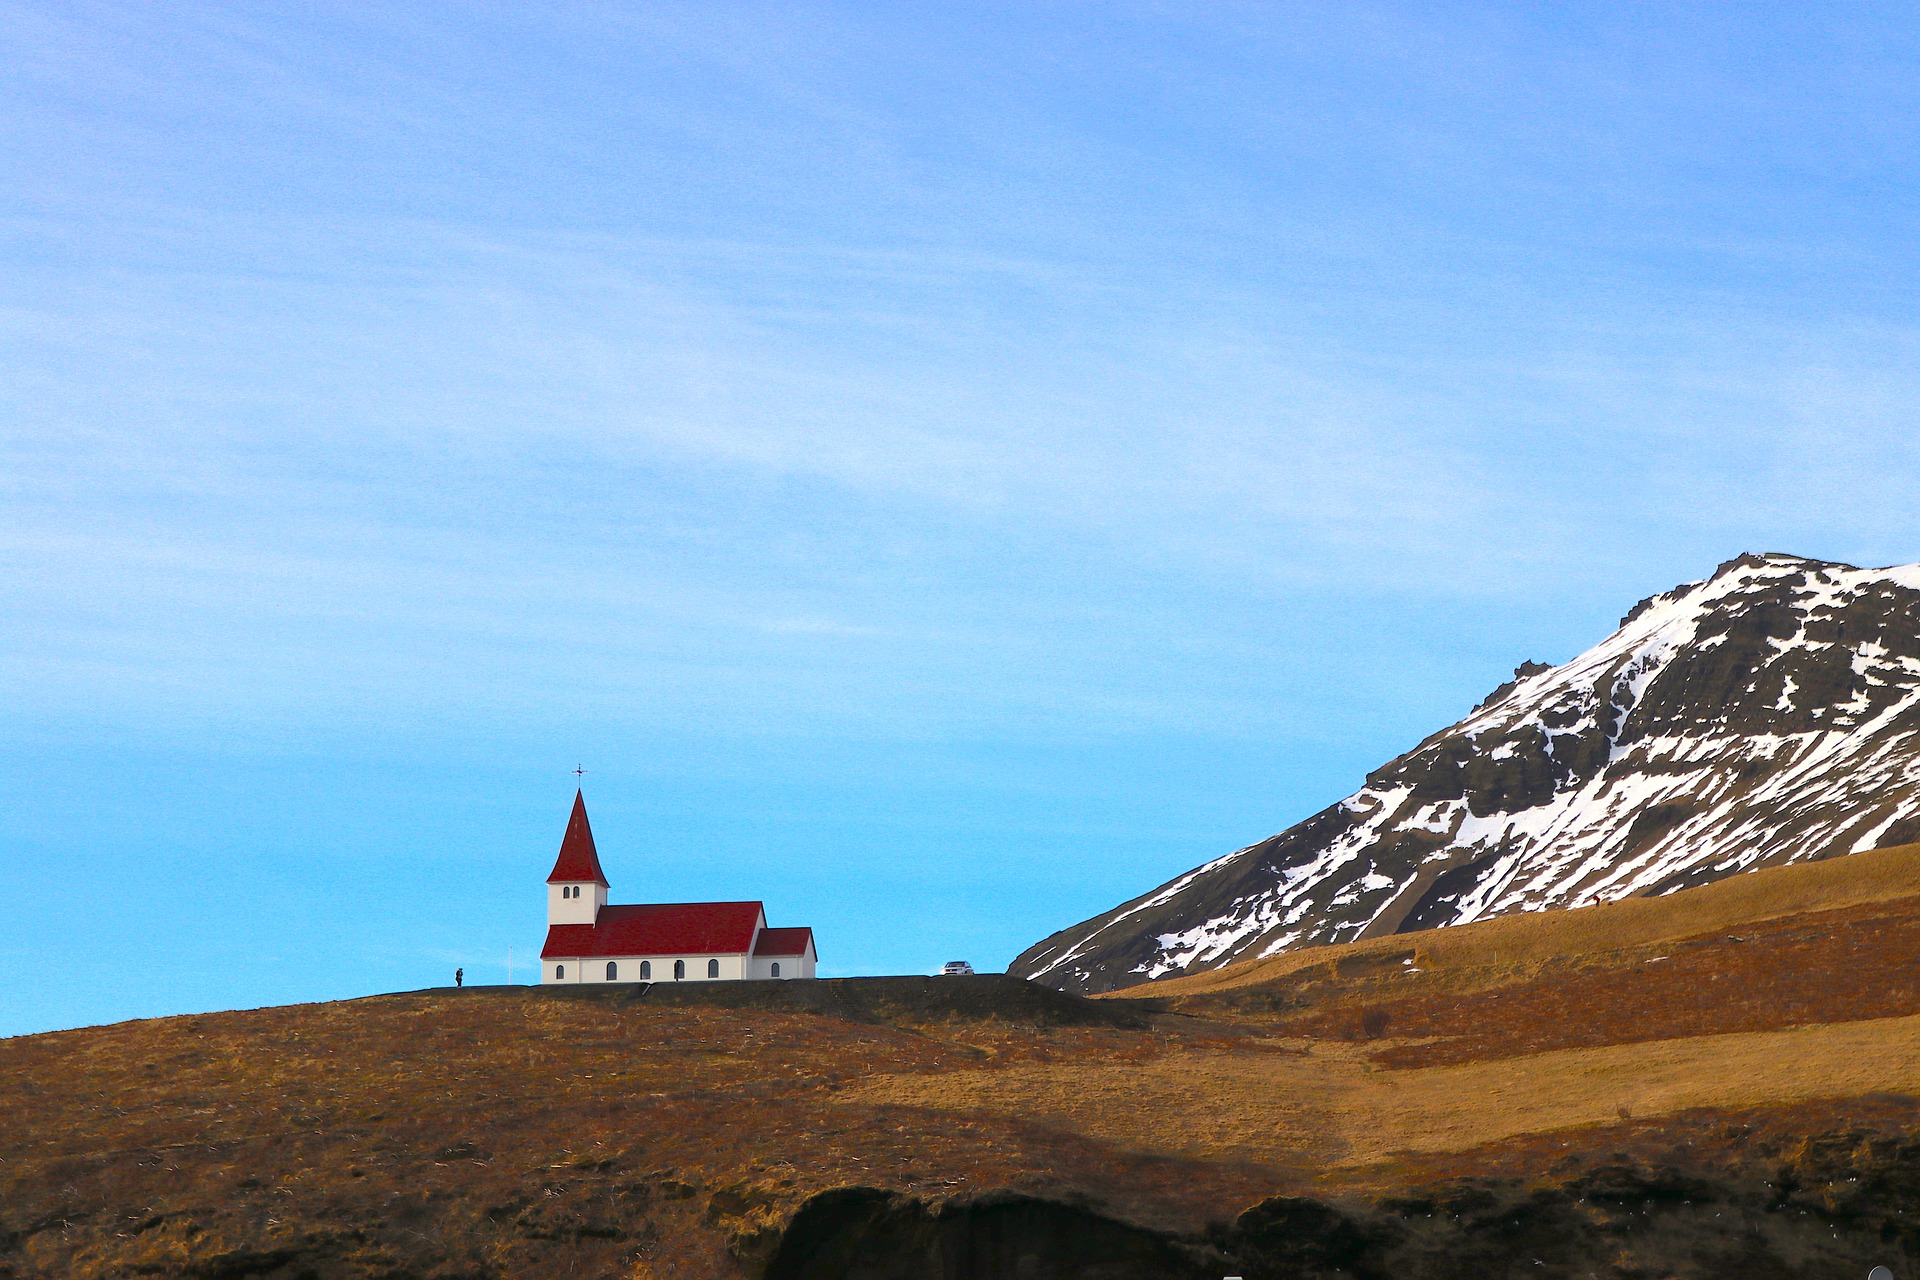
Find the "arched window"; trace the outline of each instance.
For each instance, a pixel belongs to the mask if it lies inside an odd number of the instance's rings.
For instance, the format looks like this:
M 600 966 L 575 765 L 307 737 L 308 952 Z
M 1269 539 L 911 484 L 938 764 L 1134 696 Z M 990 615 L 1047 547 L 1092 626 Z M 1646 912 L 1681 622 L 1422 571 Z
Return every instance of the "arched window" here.
M 565 965 L 556 965 L 554 975 L 556 979 L 564 979 L 565 975 Z
M 685 962 L 677 959 L 674 963 L 674 980 L 682 980 L 685 976 Z
M 717 979 L 720 975 L 718 959 L 709 959 L 707 967 L 707 977 L 710 979 Z
M 606 981 L 617 981 L 617 966 L 616 962 L 609 961 L 606 967 Z
M 650 961 L 642 961 L 640 965 L 639 978 L 644 981 L 651 979 L 651 968 Z
M 771 977 L 776 979 L 781 976 L 780 969 L 780 965 L 777 961 L 771 963 Z

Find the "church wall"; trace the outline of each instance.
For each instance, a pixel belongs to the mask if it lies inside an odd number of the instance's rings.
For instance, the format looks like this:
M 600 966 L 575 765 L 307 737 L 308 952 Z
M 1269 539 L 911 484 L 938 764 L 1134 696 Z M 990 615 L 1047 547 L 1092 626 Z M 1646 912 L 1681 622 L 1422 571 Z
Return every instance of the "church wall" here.
M 579 884 L 551 884 L 547 886 L 548 898 L 548 924 L 591 924 L 595 922 L 599 908 L 605 904 L 606 894 L 604 887 L 589 883 Z M 578 898 L 563 897 L 563 891 L 575 887 L 582 891 Z
M 720 964 L 719 980 L 740 980 L 750 975 L 749 965 L 751 958 L 745 955 L 708 954 L 696 956 L 627 956 L 547 959 L 542 962 L 542 984 L 606 983 L 606 965 L 611 961 L 617 965 L 616 983 L 640 982 L 640 967 L 642 960 L 650 962 L 653 976 L 646 980 L 672 982 L 674 961 L 685 961 L 687 982 L 716 980 L 707 978 L 708 960 L 717 959 Z M 556 964 L 565 966 L 566 976 L 557 980 L 554 976 Z
M 720 963 L 720 980 L 771 979 L 773 962 L 781 964 L 780 980 L 816 977 L 816 956 L 809 950 L 805 956 L 757 957 L 743 955 L 659 956 L 633 956 L 547 959 L 542 961 L 541 984 L 606 983 L 605 966 L 611 960 L 618 966 L 616 983 L 640 982 L 640 965 L 643 960 L 651 963 L 653 977 L 645 980 L 672 982 L 674 960 L 685 960 L 688 974 L 684 981 L 706 981 L 708 959 L 718 959 Z M 565 966 L 565 978 L 554 977 L 556 966 Z
M 756 979 L 773 979 L 772 965 L 777 962 L 782 966 L 779 977 L 782 981 L 797 978 L 811 978 L 815 976 L 813 955 L 809 952 L 806 956 L 751 957 L 750 976 Z
M 816 977 L 816 959 L 810 950 L 805 956 L 755 957 L 742 955 L 698 956 L 637 956 L 545 959 L 541 963 L 541 984 L 606 983 L 605 967 L 610 959 L 618 966 L 616 982 L 673 981 L 673 962 L 678 959 L 686 961 L 688 982 L 713 980 L 706 977 L 708 959 L 720 960 L 720 980 L 773 979 L 772 966 L 776 961 L 781 965 L 780 980 Z M 649 980 L 639 977 L 642 960 L 652 963 L 652 976 Z M 554 977 L 556 966 L 565 967 L 565 977 Z

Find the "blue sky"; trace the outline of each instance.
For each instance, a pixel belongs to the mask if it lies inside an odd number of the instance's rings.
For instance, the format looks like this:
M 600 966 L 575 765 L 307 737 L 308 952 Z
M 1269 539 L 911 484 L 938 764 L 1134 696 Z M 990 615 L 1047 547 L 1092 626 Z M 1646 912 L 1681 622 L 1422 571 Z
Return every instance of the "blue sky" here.
M 837 5 L 0 4 L 0 926 L 0 1034 L 173 1012 L 348 996 L 526 969 L 578 762 L 616 900 L 764 897 L 774 922 L 815 925 L 825 973 L 926 972 L 950 957 L 998 968 L 1028 943 L 1341 798 L 1373 767 L 1464 712 L 1523 659 L 1561 660 L 1601 638 L 1633 602 L 1751 549 L 1881 564 L 1920 560 L 1916 218 L 1920 21 L 1909 5 Z

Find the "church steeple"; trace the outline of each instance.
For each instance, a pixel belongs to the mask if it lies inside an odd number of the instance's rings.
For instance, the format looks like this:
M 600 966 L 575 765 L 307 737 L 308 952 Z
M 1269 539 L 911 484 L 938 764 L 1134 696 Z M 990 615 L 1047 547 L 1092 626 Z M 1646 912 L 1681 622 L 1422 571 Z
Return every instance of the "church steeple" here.
M 547 879 L 548 884 L 564 882 L 583 882 L 596 883 L 603 887 L 608 885 L 600 865 L 582 794 L 578 789 L 572 810 L 555 866 Z
M 577 791 L 572 811 L 555 865 L 547 880 L 549 896 L 549 924 L 593 924 L 606 900 L 608 883 L 602 871 L 581 792 Z

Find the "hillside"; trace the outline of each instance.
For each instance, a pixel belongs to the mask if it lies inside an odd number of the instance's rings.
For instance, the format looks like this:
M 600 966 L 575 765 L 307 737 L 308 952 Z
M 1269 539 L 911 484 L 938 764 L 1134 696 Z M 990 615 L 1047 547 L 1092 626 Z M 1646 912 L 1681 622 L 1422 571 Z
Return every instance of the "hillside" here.
M 482 1277 L 1053 1278 L 1547 1275 L 1860 1277 L 1877 1262 L 1920 1275 L 1920 846 L 1761 873 L 1674 895 L 1286 955 L 1092 1001 L 999 975 L 640 988 L 471 989 L 156 1020 L 0 1041 L 0 1277 Z
M 1791 921 L 1793 927 L 1854 909 L 1904 911 L 1903 900 L 1920 896 L 1920 845 L 1905 845 L 1826 861 L 1764 870 L 1665 896 L 1499 918 L 1413 936 L 1390 935 L 1361 942 L 1283 953 L 1113 993 L 1118 999 L 1146 999 L 1181 1007 L 1196 996 L 1274 988 L 1320 972 L 1362 973 L 1407 970 L 1435 982 L 1443 972 L 1456 983 L 1467 975 L 1497 985 L 1534 966 L 1560 974 L 1590 958 L 1615 969 L 1633 949 L 1671 951 L 1670 944 L 1778 921 Z
M 1920 838 L 1920 565 L 1876 570 L 1773 554 L 1731 560 L 1712 576 L 1640 602 L 1607 640 L 1557 668 L 1528 662 L 1469 715 L 1370 774 L 1360 791 L 1276 836 L 1213 861 L 1151 892 L 1045 939 L 1017 957 L 1008 971 L 1078 993 L 1098 992 L 1294 950 L 1434 929 L 1505 915 L 1657 895 L 1759 869 L 1887 847 Z

